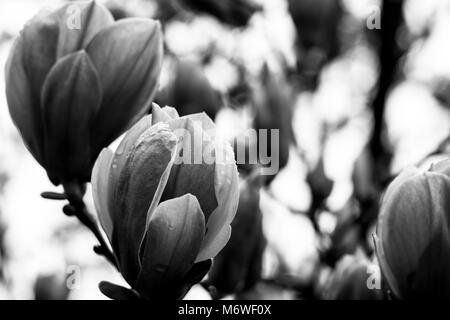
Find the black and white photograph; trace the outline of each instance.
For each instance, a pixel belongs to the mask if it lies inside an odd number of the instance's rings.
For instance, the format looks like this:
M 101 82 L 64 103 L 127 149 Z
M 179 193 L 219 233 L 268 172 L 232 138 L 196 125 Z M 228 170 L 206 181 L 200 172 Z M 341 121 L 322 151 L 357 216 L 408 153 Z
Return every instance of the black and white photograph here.
M 275 300 L 294 301 L 341 300 L 450 300 L 450 0 L 0 0 L 0 300 L 124 300 L 148 303 L 166 301 L 168 313 L 184 320 L 233 316 L 259 318 L 279 313 Z

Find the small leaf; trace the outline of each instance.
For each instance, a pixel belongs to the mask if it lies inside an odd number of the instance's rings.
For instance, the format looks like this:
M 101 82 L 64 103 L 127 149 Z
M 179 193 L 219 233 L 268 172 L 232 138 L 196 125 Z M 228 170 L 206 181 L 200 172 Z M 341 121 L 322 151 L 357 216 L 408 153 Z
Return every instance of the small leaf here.
M 130 289 L 111 283 L 107 281 L 103 281 L 99 283 L 99 288 L 102 293 L 109 298 L 115 300 L 136 300 L 140 299 L 139 295 L 134 290 Z

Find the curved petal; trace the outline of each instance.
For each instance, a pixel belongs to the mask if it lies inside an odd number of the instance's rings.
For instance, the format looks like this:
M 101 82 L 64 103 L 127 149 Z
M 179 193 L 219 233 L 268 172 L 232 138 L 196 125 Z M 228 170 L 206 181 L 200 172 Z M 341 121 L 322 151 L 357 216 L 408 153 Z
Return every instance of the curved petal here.
M 189 118 L 182 118 L 173 120 L 167 123 L 178 139 L 177 155 L 166 186 L 162 196 L 162 201 L 181 196 L 187 193 L 191 193 L 196 196 L 199 202 L 207 220 L 217 206 L 217 201 L 214 189 L 215 156 L 213 143 L 207 134 Z
M 429 171 L 442 173 L 448 177 L 450 177 L 450 159 L 446 159 L 433 164 L 432 164 Z
M 182 287 L 184 278 L 194 264 L 195 258 L 200 248 L 205 232 L 205 225 L 204 216 L 197 200 L 193 195 L 187 194 L 181 197 L 162 202 L 157 208 L 151 220 L 146 237 L 145 245 L 142 249 L 141 269 L 134 288 L 141 294 L 147 298 L 156 297 L 169 297 L 176 298 L 177 293 Z
M 23 41 L 23 49 L 20 56 L 31 90 L 33 104 L 40 107 L 41 97 L 41 92 L 46 78 L 50 70 L 56 61 L 59 35 L 59 18 L 56 11 L 42 10 L 25 25 L 20 35 Z
M 197 262 L 213 258 L 225 246 L 229 239 L 231 233 L 231 229 L 230 225 L 233 220 L 237 210 L 239 199 L 239 184 L 237 167 L 234 158 L 234 154 L 232 149 L 228 142 L 216 139 L 216 151 L 217 159 L 215 170 L 215 185 L 214 187 L 218 203 L 218 207 L 214 210 L 207 223 L 207 232 L 199 254 L 196 259 Z
M 383 274 L 392 290 L 398 297 L 407 299 L 422 297 L 425 293 L 437 297 L 444 292 L 449 292 L 444 288 L 448 283 L 448 278 L 443 276 L 449 265 L 449 261 L 444 253 L 448 251 L 450 238 L 447 214 L 450 203 L 447 196 L 450 191 L 450 179 L 444 174 L 433 172 L 427 172 L 406 180 L 391 191 L 390 197 L 383 201 L 377 228 L 378 237 L 377 252 Z
M 178 118 L 178 116 L 174 117 L 171 115 L 174 115 L 174 111 L 175 112 L 177 116 L 178 114 L 174 108 L 168 107 L 161 108 L 160 106 L 153 102 L 152 107 L 152 124 L 155 124 L 159 122 L 165 122 Z
M 151 127 L 152 120 L 152 116 L 150 115 L 144 117 L 140 120 L 131 128 L 127 132 L 124 137 L 121 141 L 114 154 L 113 162 L 114 164 L 114 170 L 111 170 L 110 174 L 110 178 L 108 190 L 108 203 L 112 204 L 114 200 L 114 192 L 116 188 L 118 180 L 127 159 L 132 149 L 134 144 L 137 140 L 141 134 Z M 112 208 L 110 208 L 110 209 L 112 213 Z
M 14 43 L 7 60 L 5 70 L 5 76 L 6 96 L 9 110 L 12 120 L 20 132 L 26 146 L 39 163 L 43 166 L 43 146 L 40 102 L 33 99 L 32 91 L 26 73 L 25 68 L 22 62 L 22 57 L 24 49 L 23 39 L 19 36 Z
M 402 297 L 399 285 L 395 278 L 394 273 L 388 262 L 384 248 L 383 240 L 386 234 L 394 231 L 389 228 L 395 227 L 390 225 L 392 221 L 386 222 L 393 219 L 393 214 L 388 218 L 388 212 L 391 211 L 390 206 L 398 202 L 397 196 L 400 189 L 405 182 L 419 175 L 419 170 L 414 167 L 408 167 L 401 172 L 389 185 L 383 197 L 379 215 L 376 233 L 374 236 L 375 247 L 380 267 L 381 270 L 390 288 L 398 299 Z
M 97 116 L 96 124 L 93 128 L 93 134 L 96 138 L 94 145 L 99 149 L 113 141 L 119 135 L 136 121 L 136 115 L 140 115 L 149 108 L 154 93 L 156 89 L 162 62 L 162 37 L 159 22 L 148 19 L 136 18 L 122 19 L 99 32 L 89 44 L 86 49 L 99 73 L 104 93 L 104 98 L 102 106 Z
M 192 121 L 200 126 L 208 135 L 211 139 L 215 139 L 216 137 L 216 132 L 215 125 L 211 118 L 204 112 L 200 112 L 202 113 L 197 113 L 189 115 L 188 115 L 181 118 L 188 118 Z
M 176 119 L 180 117 L 176 109 L 170 106 L 166 106 L 161 109 L 164 110 L 172 119 Z
M 125 159 L 125 163 L 119 175 L 112 200 L 113 220 L 113 239 L 112 243 L 119 261 L 122 272 L 125 278 L 130 284 L 134 283 L 139 269 L 138 252 L 146 227 L 147 213 L 162 176 L 175 151 L 176 145 L 176 137 L 163 123 L 153 126 L 139 136 Z M 111 172 L 118 170 L 113 160 Z
M 170 160 L 166 168 L 162 174 L 160 179 L 156 190 L 149 208 L 147 213 L 146 222 L 146 231 L 148 228 L 149 224 L 154 212 L 161 201 L 162 195 L 165 188 L 167 184 L 170 174 L 171 170 L 173 166 L 177 151 L 176 150 L 178 149 L 174 148 L 171 159 Z M 140 247 L 141 247 L 143 243 L 141 241 Z
M 389 185 L 387 189 L 386 188 L 385 197 L 386 197 L 394 190 L 398 188 L 398 186 L 402 185 L 405 181 L 418 175 L 421 173 L 419 169 L 415 167 L 411 166 L 410 166 L 401 171 Z
M 68 3 L 61 7 L 56 13 L 58 16 L 60 32 L 57 50 L 57 59 L 86 47 L 98 32 L 114 23 L 114 19 L 110 12 L 101 4 L 96 1 L 79 1 Z
M 98 217 L 103 228 L 111 243 L 112 239 L 113 225 L 111 213 L 109 209 L 108 196 L 108 184 L 111 166 L 113 158 L 113 153 L 109 148 L 104 148 L 97 159 L 94 166 L 91 179 L 92 183 L 92 189 L 94 202 Z
M 46 168 L 50 177 L 65 178 L 79 178 L 88 180 L 91 174 L 90 128 L 94 117 L 101 103 L 101 88 L 97 74 L 89 58 L 84 51 L 78 51 L 59 60 L 51 70 L 44 84 L 42 98 L 45 144 L 45 156 Z

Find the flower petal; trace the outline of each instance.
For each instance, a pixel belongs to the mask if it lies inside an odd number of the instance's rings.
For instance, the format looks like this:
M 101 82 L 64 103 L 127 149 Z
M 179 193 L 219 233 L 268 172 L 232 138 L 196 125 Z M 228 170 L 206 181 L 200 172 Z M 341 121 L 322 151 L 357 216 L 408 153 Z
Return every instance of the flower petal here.
M 197 124 L 207 133 L 210 138 L 215 139 L 216 135 L 216 131 L 214 122 L 212 120 L 205 112 L 200 112 L 202 113 L 197 113 L 189 115 L 182 117 L 183 118 L 188 118 L 192 121 Z
M 178 139 L 177 155 L 161 200 L 163 201 L 189 193 L 193 194 L 198 200 L 207 220 L 217 206 L 217 201 L 214 189 L 215 156 L 213 143 L 207 134 L 189 118 L 180 118 L 168 122 L 168 124 Z
M 152 115 L 147 115 L 141 119 L 129 130 L 127 132 L 114 153 L 113 164 L 114 162 L 114 170 L 111 170 L 109 176 L 110 181 L 108 185 L 108 203 L 113 203 L 115 196 L 114 192 L 120 175 L 127 159 L 131 152 L 131 151 L 139 137 L 142 134 L 152 126 Z M 167 165 L 166 169 L 161 178 L 159 184 L 162 187 L 158 187 L 161 193 L 165 186 L 167 178 L 163 178 L 169 173 L 173 163 L 173 159 L 172 158 Z M 156 192 L 152 204 L 156 201 L 155 207 L 158 206 L 161 195 Z M 173 109 L 169 107 L 165 107 L 161 109 L 165 112 L 168 108 Z M 149 212 L 153 212 L 150 209 Z M 111 213 L 112 209 L 110 209 Z
M 159 122 L 166 122 L 171 120 L 174 119 L 171 115 L 170 112 L 165 112 L 169 110 L 168 108 L 172 109 L 174 108 L 167 107 L 163 108 L 159 107 L 156 103 L 153 103 L 152 106 L 152 124 L 155 124 Z
M 200 248 L 205 232 L 205 223 L 203 214 L 198 201 L 192 194 L 187 194 L 183 196 L 163 202 L 158 206 L 151 220 L 146 238 L 145 246 L 142 249 L 141 270 L 136 282 L 135 288 L 139 293 L 148 298 L 153 297 L 169 297 L 176 298 L 177 293 L 184 285 L 183 281 L 185 276 L 193 266 L 195 258 Z
M 387 201 L 388 198 L 390 198 L 394 190 L 395 190 L 406 181 L 420 174 L 420 171 L 415 167 L 411 166 L 406 168 L 399 174 L 397 176 L 389 185 L 384 195 L 383 196 L 383 202 Z
M 253 284 L 260 279 L 262 255 L 265 248 L 265 242 L 262 225 L 262 217 L 260 207 L 260 191 L 261 185 L 259 176 L 256 181 L 254 176 L 250 175 L 249 177 L 240 183 L 240 190 L 239 203 L 236 215 L 231 224 L 232 232 L 230 239 L 224 248 L 214 259 L 214 265 L 208 275 L 206 286 L 212 285 L 216 288 L 214 298 L 220 298 L 228 294 L 235 292 L 239 292 L 246 288 L 253 287 Z
M 234 160 L 234 154 L 232 149 L 228 142 L 216 139 L 216 156 L 217 158 L 215 170 L 215 183 L 214 188 L 218 202 L 218 206 L 211 215 L 207 223 L 207 232 L 199 254 L 196 259 L 197 262 L 213 258 L 226 244 L 230 238 L 231 230 L 230 224 L 233 220 L 237 210 L 239 199 L 239 184 L 237 167 Z
M 20 35 L 22 39 L 23 48 L 21 51 L 21 59 L 31 90 L 33 102 L 34 106 L 39 106 L 41 101 L 41 92 L 46 78 L 50 70 L 56 61 L 59 33 L 59 25 L 58 16 L 55 11 L 46 10 L 42 10 L 25 25 Z
M 113 141 L 121 133 L 138 120 L 136 116 L 141 116 L 150 106 L 151 100 L 156 89 L 162 62 L 162 40 L 160 24 L 149 19 L 137 18 L 122 19 L 99 32 L 89 44 L 86 49 L 98 71 L 104 92 L 104 99 L 96 120 L 96 124 L 93 128 L 93 134 L 96 138 L 93 145 L 99 149 Z
M 134 144 L 137 140 L 141 134 L 151 127 L 152 117 L 153 116 L 149 115 L 144 117 L 140 120 L 131 128 L 127 132 L 124 137 L 121 141 L 115 152 L 113 161 L 115 168 L 110 173 L 110 179 L 108 191 L 108 203 L 113 203 L 115 195 L 114 194 L 120 174 L 130 153 L 132 149 Z
M 97 74 L 89 58 L 84 51 L 78 51 L 59 60 L 51 70 L 44 84 L 42 96 L 43 116 L 44 127 L 46 168 L 50 177 L 67 178 L 84 178 L 88 180 L 91 174 L 90 149 L 90 128 L 94 117 L 101 103 L 101 88 Z
M 97 159 L 92 172 L 92 189 L 94 202 L 97 213 L 101 224 L 111 243 L 112 239 L 113 225 L 111 213 L 109 209 L 108 198 L 108 185 L 111 166 L 113 158 L 113 153 L 109 148 L 104 148 Z
M 442 173 L 448 177 L 450 177 L 450 161 L 449 159 L 445 159 L 445 160 L 440 161 L 431 165 L 431 167 L 429 171 Z
M 419 175 L 419 170 L 414 167 L 409 167 L 405 169 L 391 182 L 383 196 L 382 203 L 378 220 L 377 230 L 377 234 L 374 235 L 374 242 L 377 255 L 381 270 L 390 288 L 397 297 L 401 297 L 399 286 L 395 278 L 393 271 L 390 267 L 386 259 L 386 255 L 384 249 L 384 243 L 380 240 L 384 238 L 383 234 L 386 232 L 393 232 L 385 229 L 390 227 L 388 224 L 385 228 L 387 217 L 386 219 L 388 209 L 387 208 L 390 204 L 398 202 L 398 200 L 394 200 L 398 192 L 398 189 L 407 181 Z
M 126 158 L 122 169 L 118 174 L 118 178 L 112 198 L 114 216 L 113 220 L 114 228 L 112 244 L 118 258 L 121 270 L 125 278 L 130 284 L 134 283 L 139 269 L 138 252 L 146 227 L 146 220 L 148 211 L 162 175 L 173 156 L 176 146 L 176 136 L 162 123 L 153 126 L 139 136 Z M 111 172 L 118 170 L 113 160 Z
M 382 272 L 391 288 L 397 297 L 407 299 L 425 297 L 445 297 L 448 293 L 448 285 L 450 278 L 445 276 L 450 265 L 450 261 L 447 256 L 450 240 L 448 212 L 449 203 L 447 195 L 450 191 L 450 179 L 444 174 L 433 172 L 426 172 L 396 183 L 393 188 L 389 187 L 389 196 L 384 199 L 381 207 L 377 230 L 378 237 L 377 244 L 377 252 Z
M 6 95 L 10 114 L 14 123 L 20 132 L 26 146 L 39 163 L 43 165 L 43 141 L 42 136 L 43 132 L 42 128 L 40 102 L 32 98 L 32 89 L 30 86 L 22 59 L 24 49 L 23 38 L 19 37 L 15 42 L 11 50 L 6 64 L 5 73 L 5 77 Z
M 68 3 L 61 7 L 56 13 L 58 16 L 60 33 L 59 38 L 57 52 L 57 57 L 58 59 L 66 55 L 85 48 L 98 32 L 114 23 L 114 19 L 109 11 L 101 4 L 95 1 L 78 1 Z
M 164 110 L 172 119 L 176 119 L 180 117 L 176 109 L 170 106 L 166 106 L 161 109 Z

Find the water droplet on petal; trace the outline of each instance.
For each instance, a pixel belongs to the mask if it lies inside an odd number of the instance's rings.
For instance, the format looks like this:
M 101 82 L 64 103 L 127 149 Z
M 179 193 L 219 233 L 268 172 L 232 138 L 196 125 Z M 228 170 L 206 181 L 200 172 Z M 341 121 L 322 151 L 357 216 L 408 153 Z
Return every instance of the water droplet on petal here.
M 122 155 L 125 149 L 125 145 L 123 142 L 122 145 L 121 143 L 117 149 L 116 148 L 115 154 L 120 156 L 121 155 Z
M 168 266 L 166 265 L 158 264 L 156 267 L 156 271 L 160 273 L 164 273 L 168 268 Z
M 111 167 L 114 169 L 117 169 L 118 165 L 117 164 L 117 158 L 115 157 L 114 156 Z

